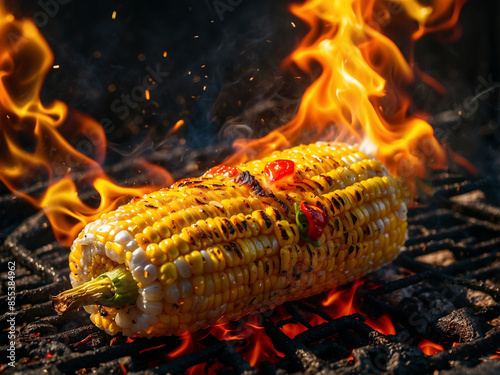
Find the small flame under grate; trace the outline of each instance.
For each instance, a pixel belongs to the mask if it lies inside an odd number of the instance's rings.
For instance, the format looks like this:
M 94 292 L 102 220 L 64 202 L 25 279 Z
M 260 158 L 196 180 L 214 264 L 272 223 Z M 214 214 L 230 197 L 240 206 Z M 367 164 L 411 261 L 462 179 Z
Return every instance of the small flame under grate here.
M 275 374 L 302 372 L 310 374 L 325 373 L 432 373 L 437 370 L 452 374 L 459 369 L 471 368 L 476 373 L 500 370 L 498 351 L 500 347 L 500 256 L 500 209 L 486 204 L 484 191 L 488 191 L 488 181 L 473 182 L 445 173 L 438 173 L 432 179 L 438 186 L 432 200 L 427 205 L 410 210 L 408 247 L 394 262 L 373 274 L 360 285 L 355 298 L 360 305 L 361 312 L 333 318 L 322 305 L 323 296 L 287 303 L 274 311 L 249 317 L 232 324 L 241 335 L 231 340 L 218 339 L 213 331 L 206 330 L 193 339 L 194 347 L 190 350 L 181 350 L 186 343 L 183 338 L 165 337 L 131 340 L 121 336 L 111 337 L 90 324 L 87 313 L 80 311 L 57 317 L 52 309 L 48 297 L 69 286 L 67 255 L 69 250 L 56 242 L 46 218 L 40 213 L 31 216 L 8 236 L 1 254 L 1 278 L 7 281 L 8 261 L 16 261 L 16 368 L 7 366 L 8 347 L 7 330 L 9 326 L 5 289 L 0 302 L 2 307 L 0 360 L 5 373 L 73 373 L 80 374 L 91 370 L 95 373 L 189 373 L 210 372 L 248 374 L 258 373 Z M 385 335 L 367 324 L 372 318 L 383 314 L 389 315 L 397 334 Z M 248 348 L 270 342 L 276 353 L 256 358 L 247 355 Z M 113 169 L 118 175 L 130 169 L 130 163 L 123 163 Z M 197 156 L 193 153 L 187 165 L 196 165 Z M 18 204 L 14 201 L 6 216 Z

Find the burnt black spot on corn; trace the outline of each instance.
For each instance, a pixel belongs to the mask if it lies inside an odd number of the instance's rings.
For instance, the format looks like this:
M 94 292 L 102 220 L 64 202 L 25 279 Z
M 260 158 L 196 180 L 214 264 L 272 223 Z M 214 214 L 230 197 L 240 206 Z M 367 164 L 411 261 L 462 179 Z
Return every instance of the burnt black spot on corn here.
M 118 208 L 85 227 L 72 246 L 69 260 L 73 287 L 84 290 L 86 284 L 94 282 L 93 291 L 100 301 L 89 305 L 87 294 L 85 301 L 93 323 L 110 334 L 146 336 L 177 334 L 187 331 L 195 331 L 212 323 L 237 319 L 250 312 L 270 308 L 288 300 L 301 299 L 353 280 L 381 266 L 396 255 L 405 238 L 407 196 L 400 180 L 390 177 L 381 163 L 353 147 L 334 143 L 319 143 L 274 153 L 267 157 L 238 166 L 242 172 L 235 178 L 220 176 L 187 179 Z M 302 238 L 296 223 L 294 205 L 303 201 L 322 208 L 329 218 L 316 248 Z M 269 182 L 264 172 L 265 164 L 278 159 L 288 159 L 295 163 L 295 174 L 284 182 Z M 120 287 L 120 277 L 133 281 L 122 294 Z M 106 278 L 104 273 L 115 275 Z

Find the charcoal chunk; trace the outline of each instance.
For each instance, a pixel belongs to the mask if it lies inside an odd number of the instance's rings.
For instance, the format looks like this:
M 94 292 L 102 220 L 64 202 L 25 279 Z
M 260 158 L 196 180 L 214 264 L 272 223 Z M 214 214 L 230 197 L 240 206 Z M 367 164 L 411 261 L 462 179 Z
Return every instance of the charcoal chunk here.
M 439 318 L 435 326 L 436 333 L 444 336 L 454 341 L 463 343 L 465 342 L 469 342 L 484 336 L 485 332 L 480 318 L 476 317 L 473 311 L 469 308 L 461 308 L 443 317 Z

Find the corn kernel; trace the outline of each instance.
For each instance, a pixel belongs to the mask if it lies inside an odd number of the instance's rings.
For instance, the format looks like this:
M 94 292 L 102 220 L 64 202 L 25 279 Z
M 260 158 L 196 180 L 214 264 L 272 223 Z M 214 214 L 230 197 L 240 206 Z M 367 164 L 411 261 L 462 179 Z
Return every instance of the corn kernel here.
M 143 233 L 146 239 L 151 243 L 159 243 L 161 240 L 161 238 L 157 231 L 151 226 L 146 228 L 143 231 Z
M 170 262 L 168 262 L 163 264 L 160 268 L 160 274 L 159 279 L 161 283 L 165 285 L 169 285 L 173 283 L 177 278 L 177 269 L 174 263 Z
M 192 282 L 194 291 L 196 295 L 201 296 L 204 294 L 205 286 L 205 278 L 203 275 L 200 275 L 192 277 Z
M 166 239 L 162 241 L 161 241 L 159 245 L 162 251 L 166 254 L 169 261 L 173 261 L 174 260 L 180 255 L 179 250 L 172 240 L 173 239 Z
M 194 275 L 199 275 L 203 273 L 203 258 L 200 252 L 198 251 L 194 251 L 189 254 L 186 255 L 185 258 L 190 267 L 193 274 Z
M 163 220 L 158 221 L 153 224 L 153 228 L 154 228 L 161 238 L 161 239 L 165 239 L 171 236 L 171 233 L 167 225 L 166 224 Z

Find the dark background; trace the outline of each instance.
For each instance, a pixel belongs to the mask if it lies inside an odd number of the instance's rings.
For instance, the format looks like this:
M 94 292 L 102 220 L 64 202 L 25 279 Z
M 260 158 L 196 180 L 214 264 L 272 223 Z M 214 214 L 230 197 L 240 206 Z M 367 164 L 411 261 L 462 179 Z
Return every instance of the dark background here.
M 290 1 L 234 0 L 229 8 L 219 16 L 212 1 L 65 1 L 50 0 L 46 1 L 8 0 L 5 5 L 18 17 L 34 17 L 53 51 L 59 68 L 50 71 L 42 92 L 44 103 L 57 98 L 99 120 L 110 119 L 118 129 L 107 135 L 110 143 L 109 160 L 114 160 L 122 154 L 136 154 L 160 147 L 167 133 L 180 118 L 187 122 L 180 134 L 191 149 L 231 141 L 240 136 L 251 137 L 261 136 L 291 118 L 310 77 L 294 78 L 294 73 L 280 68 L 280 63 L 295 47 L 308 29 L 286 9 Z M 415 59 L 419 68 L 438 80 L 446 90 L 442 95 L 420 80 L 412 86 L 415 111 L 427 111 L 440 141 L 449 143 L 456 152 L 466 157 L 484 174 L 498 175 L 497 153 L 500 134 L 498 129 L 499 55 L 498 47 L 500 8 L 497 1 L 471 0 L 463 8 L 460 19 L 463 36 L 455 42 L 449 31 L 427 36 L 417 43 Z M 122 95 L 130 95 L 148 73 L 147 66 L 168 74 L 151 94 L 151 101 L 142 100 L 125 110 Z M 117 12 L 116 20 L 111 18 L 113 11 Z

